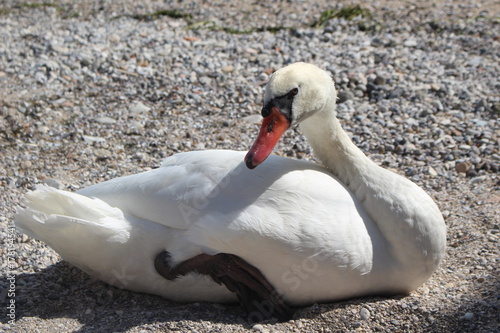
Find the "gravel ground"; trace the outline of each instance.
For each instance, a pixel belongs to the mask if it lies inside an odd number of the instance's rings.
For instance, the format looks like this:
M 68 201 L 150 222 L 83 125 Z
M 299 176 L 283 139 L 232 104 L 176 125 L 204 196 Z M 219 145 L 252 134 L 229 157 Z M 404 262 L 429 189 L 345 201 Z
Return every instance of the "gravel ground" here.
M 340 9 L 352 2 L 302 1 L 247 2 L 243 1 L 140 1 L 55 1 L 51 3 L 7 0 L 0 3 L 0 225 L 3 238 L 0 295 L 2 306 L 0 332 L 160 332 L 164 331 L 203 332 L 239 332 L 249 330 L 264 332 L 406 331 L 419 332 L 499 332 L 499 166 L 500 162 L 499 25 L 499 1 L 419 2 L 417 6 L 405 1 L 364 2 L 362 16 L 350 17 L 345 10 L 321 25 L 320 16 L 325 10 Z M 240 307 L 233 305 L 175 303 L 159 297 L 117 289 L 94 279 L 65 262 L 44 244 L 12 231 L 12 216 L 26 191 L 43 182 L 71 190 L 120 176 L 156 168 L 162 159 L 176 152 L 205 149 L 248 149 L 257 133 L 263 86 L 272 70 L 295 61 L 309 61 L 331 72 L 339 90 L 338 116 L 356 143 L 378 163 L 409 177 L 433 196 L 441 208 L 448 227 L 448 251 L 442 266 L 424 286 L 407 296 L 364 298 L 298 309 L 294 319 L 286 323 L 247 323 Z M 300 131 L 289 131 L 275 150 L 278 155 L 315 160 Z M 7 305 L 15 299 L 15 324 L 9 321 Z M 10 286 L 15 279 L 15 298 Z

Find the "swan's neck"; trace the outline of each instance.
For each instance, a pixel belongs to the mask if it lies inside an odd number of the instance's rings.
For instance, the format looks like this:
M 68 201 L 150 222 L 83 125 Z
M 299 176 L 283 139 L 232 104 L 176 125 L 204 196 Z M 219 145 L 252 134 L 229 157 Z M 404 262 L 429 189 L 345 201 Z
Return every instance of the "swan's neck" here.
M 404 270 L 421 278 L 421 282 L 425 281 L 441 260 L 444 253 L 446 238 L 446 230 L 442 216 L 436 204 L 423 190 L 409 180 L 379 166 L 369 159 L 360 149 L 356 147 L 342 128 L 334 113 L 334 103 L 330 103 L 325 109 L 304 120 L 301 124 L 301 129 L 311 145 L 317 158 L 356 196 L 364 210 L 377 226 L 385 240 L 386 247 L 398 261 Z
M 352 190 L 360 177 L 363 178 L 367 175 L 367 170 L 372 169 L 377 167 L 351 140 L 343 129 L 335 116 L 335 112 L 326 108 L 302 122 L 300 126 L 309 143 L 311 144 L 315 155 L 323 164 L 327 168 L 346 185 Z

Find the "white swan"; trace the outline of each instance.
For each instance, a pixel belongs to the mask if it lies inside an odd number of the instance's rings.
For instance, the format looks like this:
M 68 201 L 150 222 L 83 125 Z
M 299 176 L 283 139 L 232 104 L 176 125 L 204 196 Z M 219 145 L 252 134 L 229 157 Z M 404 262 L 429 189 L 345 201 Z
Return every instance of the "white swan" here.
M 216 274 L 209 268 L 199 269 L 191 266 L 167 279 L 158 274 L 153 263 L 160 252 L 174 267 L 202 254 L 206 258 L 221 253 L 237 256 L 259 270 L 287 304 L 300 305 L 330 301 L 365 295 L 406 293 L 420 286 L 438 266 L 445 252 L 446 230 L 441 213 L 431 198 L 414 183 L 377 165 L 366 157 L 351 141 L 335 116 L 336 93 L 333 81 L 326 72 L 311 64 L 297 63 L 278 70 L 266 86 L 263 111 L 264 121 L 259 136 L 246 157 L 241 151 L 203 151 L 177 154 L 164 160 L 160 168 L 98 184 L 73 193 L 42 186 L 27 194 L 27 208 L 19 209 L 15 218 L 18 229 L 46 243 L 69 262 L 107 283 L 132 290 L 160 295 L 176 301 L 198 301 L 225 302 L 237 300 L 235 294 L 212 280 Z M 298 124 L 324 166 L 272 155 L 263 163 L 284 131 L 294 124 Z

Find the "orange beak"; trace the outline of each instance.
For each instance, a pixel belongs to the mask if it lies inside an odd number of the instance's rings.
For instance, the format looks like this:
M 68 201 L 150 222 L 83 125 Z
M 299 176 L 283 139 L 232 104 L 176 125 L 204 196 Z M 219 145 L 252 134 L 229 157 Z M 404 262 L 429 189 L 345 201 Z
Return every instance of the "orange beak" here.
M 283 134 L 290 126 L 290 122 L 285 115 L 280 112 L 277 107 L 273 106 L 268 116 L 264 118 L 258 137 L 245 157 L 245 161 L 246 165 L 249 169 L 253 169 L 263 162 L 271 153 L 280 138 Z

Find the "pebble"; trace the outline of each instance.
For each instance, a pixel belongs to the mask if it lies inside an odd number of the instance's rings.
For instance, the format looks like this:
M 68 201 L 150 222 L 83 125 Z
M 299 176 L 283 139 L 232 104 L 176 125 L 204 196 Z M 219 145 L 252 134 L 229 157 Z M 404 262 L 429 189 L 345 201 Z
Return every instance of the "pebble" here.
M 259 124 L 261 123 L 263 118 L 262 117 L 261 115 L 251 115 L 242 118 L 243 121 L 246 122 L 250 124 Z
M 47 178 L 42 181 L 44 184 L 57 189 L 64 189 L 64 184 L 60 181 L 56 179 L 52 178 Z
M 459 173 L 465 173 L 469 170 L 470 166 L 470 164 L 466 162 L 461 162 L 457 164 L 456 163 L 455 170 Z
M 366 320 L 370 318 L 371 315 L 369 310 L 363 307 L 363 308 L 360 309 L 359 313 L 360 317 L 362 320 Z
M 112 124 L 116 123 L 116 120 L 112 118 L 108 117 L 98 117 L 93 120 L 99 123 L 106 124 Z
M 428 174 L 432 177 L 436 177 L 438 174 L 436 170 L 432 167 L 429 167 L 428 170 Z
M 354 94 L 352 92 L 348 91 L 341 91 L 340 93 L 339 91 L 337 98 L 338 98 L 337 103 L 343 103 L 354 98 Z
M 468 312 L 463 316 L 463 319 L 468 320 L 472 320 L 474 317 L 475 316 L 474 313 Z
M 109 150 L 105 149 L 96 149 L 94 150 L 94 154 L 97 158 L 101 159 L 105 159 L 109 158 L 112 154 Z
M 152 109 L 141 102 L 140 101 L 133 103 L 129 108 L 131 113 L 138 114 L 145 113 L 151 110 Z
M 48 299 L 53 301 L 58 300 L 59 300 L 61 296 L 58 294 L 55 293 L 51 293 L 47 295 L 47 297 Z
M 20 168 L 23 169 L 30 169 L 32 166 L 32 162 L 28 160 L 27 160 L 20 162 Z
M 262 332 L 264 333 L 268 331 L 263 325 L 259 324 L 256 324 L 252 326 L 252 329 L 255 331 Z
M 374 81 L 375 84 L 381 86 L 386 84 L 387 80 L 385 77 L 378 75 L 377 75 Z
M 418 45 L 418 42 L 414 39 L 408 39 L 404 41 L 403 45 L 407 47 L 414 47 Z
M 84 135 L 82 136 L 83 140 L 88 143 L 101 142 L 105 142 L 106 140 L 104 138 L 96 136 Z

